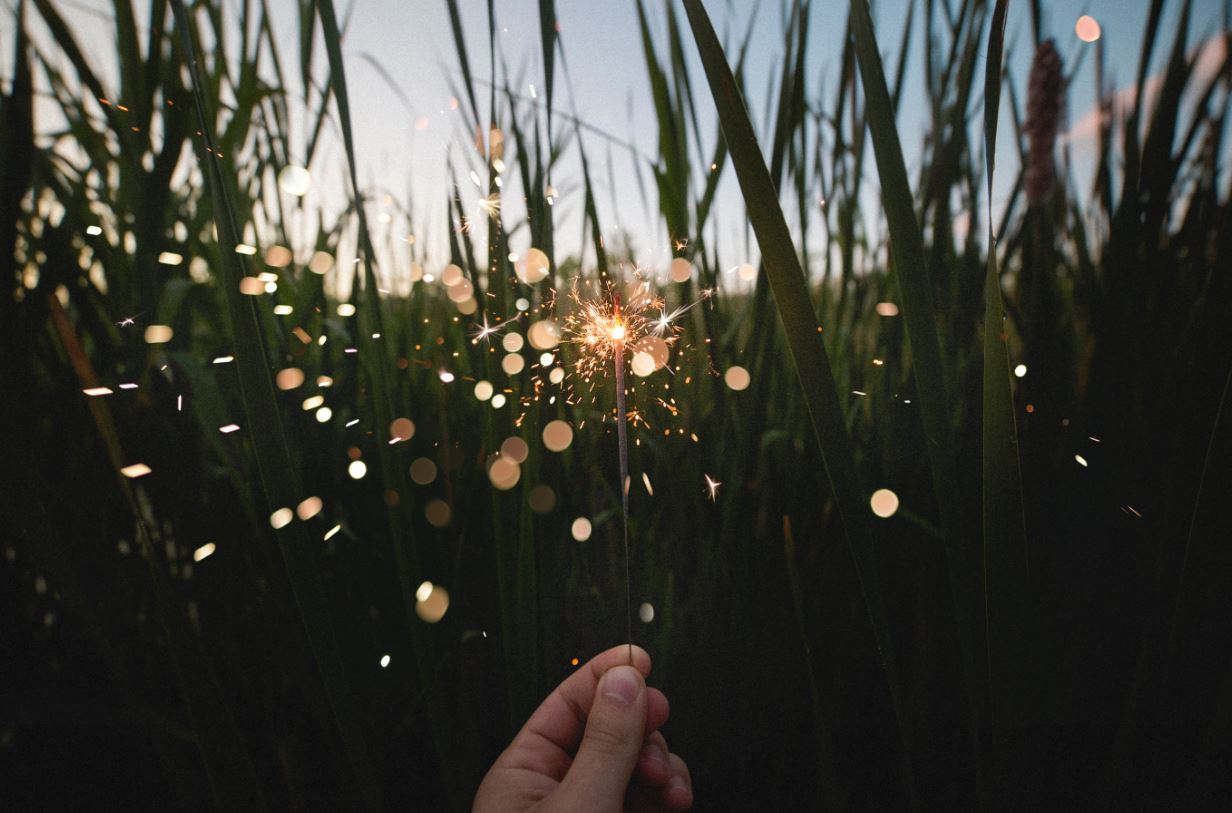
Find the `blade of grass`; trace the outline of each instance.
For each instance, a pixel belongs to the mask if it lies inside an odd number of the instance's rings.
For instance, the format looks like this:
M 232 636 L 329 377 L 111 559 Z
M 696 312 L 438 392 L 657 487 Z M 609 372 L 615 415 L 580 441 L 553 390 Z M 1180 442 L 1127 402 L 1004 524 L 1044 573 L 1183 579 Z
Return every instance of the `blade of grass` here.
M 821 701 L 811 652 L 809 630 L 805 619 L 803 593 L 799 570 L 796 560 L 796 548 L 789 517 L 783 516 L 783 523 L 785 563 L 791 591 L 793 611 L 798 626 L 807 674 L 818 753 L 819 768 L 818 785 L 819 796 L 828 800 L 836 807 L 843 808 L 843 801 L 834 770 L 831 739 L 825 713 Z
M 925 254 L 888 89 L 867 0 L 851 0 L 851 18 L 855 49 L 866 100 L 866 114 L 882 189 L 882 201 L 890 233 L 893 272 L 903 299 L 901 310 L 909 342 L 935 496 L 940 510 L 955 618 L 971 719 L 973 741 L 978 755 L 979 731 L 972 622 L 967 594 L 969 569 L 963 551 L 963 538 L 959 503 L 960 485 L 946 389 L 946 381 L 930 283 L 924 265 Z
M 985 79 L 985 146 L 989 226 L 988 259 L 985 289 L 982 449 L 985 622 L 990 727 L 994 736 L 993 750 L 1000 750 L 996 773 L 998 790 L 1007 794 L 1002 801 L 1010 802 L 1004 771 L 1017 760 L 1020 743 L 1011 741 L 1012 731 L 1019 730 L 1026 712 L 1029 666 L 1026 626 L 1028 620 L 1029 577 L 1017 434 L 1011 385 L 1006 326 L 1004 319 L 992 211 L 992 194 L 1002 69 L 1001 65 L 1008 0 L 997 0 L 988 45 Z
M 331 81 L 347 158 L 351 190 L 357 219 L 360 254 L 363 259 L 365 307 L 360 312 L 366 324 L 360 335 L 362 360 L 371 382 L 375 424 L 380 430 L 389 427 L 395 417 L 388 378 L 390 361 L 387 345 L 371 337 L 383 334 L 380 299 L 374 265 L 375 257 L 358 180 L 348 92 L 341 49 L 341 36 L 332 0 L 318 0 L 317 5 L 331 71 Z M 404 509 L 388 511 L 392 545 L 408 626 L 412 641 L 425 712 L 428 717 L 446 788 L 451 797 L 459 793 L 453 778 L 450 741 L 445 734 L 449 725 L 435 669 L 430 631 L 415 613 L 415 591 L 424 576 L 410 523 Z M 405 470 L 387 442 L 377 445 L 383 482 L 402 496 L 408 494 Z M 410 504 L 404 498 L 399 504 Z
M 221 255 L 224 259 L 223 288 L 233 338 L 240 389 L 268 511 L 298 503 L 303 497 L 300 479 L 291 462 L 287 442 L 279 416 L 262 328 L 253 299 L 239 293 L 239 280 L 248 275 L 243 258 L 234 250 L 239 240 L 239 222 L 229 200 L 222 173 L 226 171 L 214 148 L 213 119 L 203 89 L 194 26 L 182 0 L 174 0 L 173 9 L 191 82 L 200 137 L 197 142 L 199 162 L 206 177 L 213 203 Z M 377 806 L 375 776 L 368 754 L 352 687 L 348 680 L 314 548 L 302 523 L 292 522 L 277 532 L 286 568 L 342 741 L 356 777 L 359 795 L 367 806 Z
M 705 71 L 748 212 L 763 258 L 763 263 L 785 333 L 840 519 L 854 562 L 861 593 L 872 628 L 902 737 L 906 740 L 893 648 L 879 583 L 876 552 L 834 378 L 796 252 L 769 171 L 762 156 L 748 114 L 708 15 L 699 0 L 685 0 L 685 9 Z

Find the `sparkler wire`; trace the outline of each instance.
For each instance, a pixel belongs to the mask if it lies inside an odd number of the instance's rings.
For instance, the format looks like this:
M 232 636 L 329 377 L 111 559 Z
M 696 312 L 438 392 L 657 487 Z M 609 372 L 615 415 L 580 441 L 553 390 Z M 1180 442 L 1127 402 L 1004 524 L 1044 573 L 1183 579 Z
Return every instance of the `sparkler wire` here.
M 624 374 L 624 337 L 615 339 L 615 351 L 614 355 L 616 392 L 617 427 L 622 515 L 623 539 L 626 576 L 626 598 L 627 636 L 629 651 L 629 663 L 633 666 L 632 633 L 631 585 L 628 533 L 629 519 L 629 485 L 625 389 Z M 620 299 L 618 294 L 614 299 L 615 318 L 619 327 L 621 318 Z

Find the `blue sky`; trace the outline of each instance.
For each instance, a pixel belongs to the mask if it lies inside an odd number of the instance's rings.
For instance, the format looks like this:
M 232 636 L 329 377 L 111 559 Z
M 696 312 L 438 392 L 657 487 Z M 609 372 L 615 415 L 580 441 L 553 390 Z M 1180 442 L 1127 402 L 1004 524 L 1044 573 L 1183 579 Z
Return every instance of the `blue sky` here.
M 455 161 L 465 199 L 474 202 L 477 191 L 467 178 L 467 169 L 482 169 L 459 113 L 450 107 L 462 84 L 444 0 L 337 0 L 341 18 L 351 17 L 344 44 L 362 186 L 385 189 L 401 200 L 412 197 L 420 248 L 427 248 L 429 266 L 444 263 L 445 199 L 451 187 L 444 165 L 447 155 Z M 654 155 L 657 133 L 633 0 L 557 0 L 558 20 L 574 98 L 570 100 L 558 66 L 556 108 L 576 107 L 580 117 L 593 127 L 636 145 L 642 157 Z M 610 150 L 600 137 L 584 136 L 592 163 L 615 162 L 592 170 L 601 221 L 609 234 L 618 227 L 628 231 L 643 263 L 664 266 L 670 252 L 647 167 L 618 146 Z M 1045 33 L 1055 37 L 1069 72 L 1082 52 L 1094 49 L 1074 36 L 1074 23 L 1080 14 L 1092 14 L 1101 25 L 1110 85 L 1120 89 L 1133 82 L 1148 0 L 1080 0 L 1070 3 L 1046 2 Z M 785 0 L 710 0 L 706 3 L 721 37 L 734 43 L 756 14 L 748 64 L 749 104 L 756 123 L 764 121 L 766 88 L 779 63 Z M 495 0 L 499 50 L 509 68 L 511 84 L 526 95 L 543 90 L 537 0 Z M 809 98 L 833 92 L 847 8 L 847 0 L 815 0 L 809 41 Z M 114 36 L 106 22 L 109 4 L 101 0 L 56 0 L 104 77 L 112 74 Z M 924 126 L 921 26 L 917 20 L 900 126 L 909 169 L 915 169 Z M 561 255 L 577 251 L 581 239 L 579 177 L 574 150 L 556 168 L 558 244 Z M 756 259 L 756 248 L 746 242 L 738 190 L 729 170 L 720 191 L 717 214 L 725 226 L 721 247 L 725 263 Z M 309 199 L 337 212 L 345 203 L 343 154 L 338 139 L 329 139 L 313 163 L 314 187 Z M 1013 2 L 1007 33 L 1012 75 L 1022 94 L 1032 51 L 1027 2 Z M 459 0 L 472 66 L 478 76 L 487 78 L 487 0 Z M 879 42 L 889 62 L 895 64 L 908 0 L 882 0 L 874 5 Z M 1073 124 L 1091 110 L 1094 97 L 1093 53 L 1087 53 L 1069 92 L 1068 115 Z M 1223 10 L 1219 0 L 1197 0 L 1189 43 L 1197 43 L 1221 29 Z M 289 56 L 297 49 L 294 4 L 286 0 L 269 0 L 277 36 Z M 706 140 L 713 139 L 717 125 L 693 47 L 686 47 Z M 1166 56 L 1181 3 L 1169 2 L 1154 60 L 1156 68 Z M 11 71 L 11 39 L 8 23 L 0 27 L 0 76 Z M 660 0 L 646 0 L 653 21 L 661 34 L 663 14 Z M 641 172 L 652 197 L 644 206 L 633 173 Z M 1073 145 L 1080 182 L 1084 183 L 1081 141 Z M 394 238 L 408 229 L 396 220 L 382 227 Z M 1011 143 L 1003 140 L 998 154 L 1004 163 L 1012 159 Z M 398 86 L 399 95 L 373 66 L 378 61 Z M 521 213 L 515 200 L 505 201 L 508 221 Z M 514 250 L 525 250 L 525 233 L 514 238 Z M 870 191 L 875 192 L 875 170 L 869 161 Z M 325 60 L 322 52 L 315 63 L 323 79 Z M 1007 167 L 998 176 L 1007 184 L 1013 168 Z M 1002 135 L 1008 138 L 1009 122 L 1003 118 Z M 12 0 L 5 0 L 11 21 Z
M 428 207 L 430 234 L 441 235 L 445 227 L 442 200 L 448 186 L 443 159 L 448 150 L 461 166 L 473 152 L 465 146 L 467 133 L 449 103 L 461 82 L 444 0 L 399 3 L 388 0 L 357 0 L 346 47 L 365 182 L 388 187 L 399 193 L 412 188 L 419 212 Z M 643 156 L 654 156 L 657 133 L 633 0 L 558 0 L 557 9 L 563 47 L 580 117 L 594 127 L 637 145 Z M 1081 14 L 1092 14 L 1101 24 L 1110 84 L 1120 88 L 1133 82 L 1148 4 L 1145 0 L 1090 0 L 1073 3 L 1046 3 L 1045 31 L 1056 38 L 1068 72 L 1088 45 L 1076 38 L 1073 25 Z M 707 4 L 721 37 L 736 42 L 756 11 L 749 65 L 749 103 L 756 123 L 764 120 L 766 88 L 780 60 L 784 1 L 711 0 Z M 643 263 L 666 264 L 669 241 L 656 215 L 654 198 L 644 207 L 633 178 L 633 159 L 626 150 L 613 147 L 614 172 L 592 171 L 592 176 L 601 187 L 598 205 L 606 231 L 618 226 L 630 231 Z M 537 0 L 496 0 L 498 50 L 505 56 L 514 85 L 529 95 L 531 84 L 543 95 Z M 846 0 L 818 0 L 814 5 L 809 48 L 809 95 L 832 94 L 847 9 Z M 909 87 L 899 119 L 909 167 L 915 165 L 924 126 L 921 26 L 917 22 L 910 60 Z M 578 177 L 569 154 L 554 175 L 561 193 L 557 211 L 563 249 L 575 250 L 580 235 Z M 1032 51 L 1028 3 L 1012 3 L 1007 35 L 1012 75 L 1023 90 Z M 482 77 L 488 76 L 486 0 L 461 0 L 472 70 Z M 895 63 L 908 3 L 903 0 L 884 0 L 874 5 L 880 45 Z M 1085 55 L 1067 101 L 1071 123 L 1092 109 L 1094 96 L 1093 52 Z M 1219 30 L 1223 12 L 1218 0 L 1198 0 L 1189 42 L 1198 42 Z M 694 50 L 687 47 L 706 138 L 713 137 L 715 119 Z M 720 212 L 742 233 L 738 189 L 729 171 L 720 195 Z M 1181 3 L 1168 7 L 1154 61 L 1160 65 L 1169 47 Z M 395 79 L 415 110 L 410 114 L 363 55 L 378 59 Z M 590 160 L 607 161 L 608 151 L 601 138 L 586 135 Z M 733 264 L 746 260 L 743 233 L 724 252 Z M 558 72 L 556 108 L 570 106 Z M 660 3 L 646 3 L 661 33 L 663 16 Z M 460 170 L 464 195 L 476 191 Z M 1002 141 L 1001 156 L 1010 161 L 1010 143 Z M 1081 143 L 1076 145 L 1078 170 L 1082 169 Z M 643 166 L 645 184 L 653 185 Z M 616 190 L 607 188 L 614 174 Z M 518 210 L 506 202 L 511 217 Z M 1008 119 L 1001 130 L 1008 137 Z

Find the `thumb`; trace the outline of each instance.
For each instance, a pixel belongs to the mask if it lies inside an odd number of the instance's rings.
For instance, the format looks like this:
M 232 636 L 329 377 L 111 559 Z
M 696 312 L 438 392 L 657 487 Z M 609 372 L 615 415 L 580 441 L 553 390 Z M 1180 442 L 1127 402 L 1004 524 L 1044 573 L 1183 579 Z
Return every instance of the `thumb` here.
M 566 809 L 603 811 L 622 810 L 626 791 L 644 743 L 648 704 L 646 686 L 641 672 L 630 666 L 623 665 L 610 668 L 600 679 L 579 750 L 559 790 Z

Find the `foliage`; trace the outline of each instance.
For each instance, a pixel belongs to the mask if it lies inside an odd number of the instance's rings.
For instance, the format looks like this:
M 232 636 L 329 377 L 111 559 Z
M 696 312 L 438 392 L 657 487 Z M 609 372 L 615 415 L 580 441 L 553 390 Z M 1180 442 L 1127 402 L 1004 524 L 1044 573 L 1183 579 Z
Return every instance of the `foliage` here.
M 1228 600 L 1229 466 L 1227 386 L 1232 374 L 1232 243 L 1224 141 L 1232 82 L 1228 25 L 1217 71 L 1200 71 L 1184 0 L 1170 46 L 1164 42 L 1162 0 L 1151 3 L 1134 99 L 1113 98 L 1095 45 L 1099 106 L 1094 179 L 1076 179 L 1066 144 L 1049 194 L 1028 203 L 1024 79 L 1009 73 L 1015 5 L 977 0 L 914 1 L 896 62 L 884 59 L 866 0 L 853 0 L 837 74 L 823 87 L 806 76 L 810 26 L 842 24 L 806 0 L 791 3 L 761 133 L 745 110 L 747 34 L 724 52 L 700 2 L 638 2 L 636 10 L 659 138 L 646 168 L 671 247 L 696 273 L 666 293 L 669 308 L 716 291 L 682 320 L 687 340 L 672 348 L 671 411 L 635 392 L 648 421 L 631 451 L 634 600 L 653 604 L 654 620 L 635 629 L 674 708 L 666 737 L 691 764 L 700 807 L 748 810 L 833 806 L 950 808 L 1173 802 L 1226 789 Z M 489 204 L 476 216 L 453 187 L 431 202 L 389 199 L 358 184 L 344 62 L 346 24 L 329 0 L 300 0 L 294 54 L 281 47 L 265 1 L 153 0 L 145 27 L 126 0 L 114 1 L 115 51 L 89 49 L 53 0 L 20 1 L 9 18 L 15 60 L 0 105 L 0 411 L 8 450 L 0 506 L 9 533 L 0 578 L 6 624 L 0 678 L 21 706 L 3 712 L 3 759 L 24 769 L 18 803 L 80 803 L 82 790 L 103 785 L 115 801 L 276 808 L 339 804 L 464 808 L 483 771 L 533 706 L 572 666 L 624 635 L 624 572 L 610 382 L 571 400 L 534 382 L 540 351 L 524 345 L 525 374 L 503 373 L 497 340 L 474 340 L 475 326 L 511 319 L 523 297 L 534 317 L 563 314 L 571 278 L 619 275 L 631 251 L 606 243 L 595 150 L 618 142 L 562 112 L 569 76 L 552 0 L 540 0 L 545 101 L 523 98 L 495 50 L 495 3 L 487 3 L 490 77 L 473 70 L 457 2 L 446 0 L 460 73 L 460 114 L 471 142 L 449 158 L 452 173 L 475 171 Z M 309 166 L 336 133 L 348 157 L 346 199 L 319 210 L 278 188 L 284 167 Z M 922 75 L 930 116 L 917 178 L 908 177 L 897 119 L 914 25 L 923 27 Z M 730 163 L 762 258 L 718 256 L 716 195 Z M 449 234 L 447 258 L 399 241 L 441 203 L 460 227 Z M 529 446 L 515 487 L 495 490 L 484 466 L 512 435 Z M 522 229 L 550 260 L 546 282 L 520 280 L 507 238 Z M 476 294 L 470 315 L 411 269 L 438 273 L 453 262 Z M 1018 148 L 994 166 L 1014 183 L 1006 202 L 990 201 L 998 119 Z M 428 625 L 416 594 L 426 580 L 449 590 L 448 612 Z M 582 210 L 585 245 L 557 234 L 554 207 Z M 539 439 L 554 419 L 574 424 L 573 445 L 554 454 Z M 902 502 L 892 519 L 871 517 L 866 497 L 887 486 Z M 319 496 L 321 513 L 271 529 L 272 517 Z M 1164 48 L 1156 101 L 1143 92 L 1153 52 Z M 750 371 L 748 390 L 726 388 L 721 374 L 736 364 Z M 759 267 L 750 291 L 726 270 L 746 261 Z M 479 380 L 494 382 L 505 407 L 474 397 Z M 414 436 L 391 445 L 391 422 L 411 417 Z M 561 157 L 576 150 L 582 177 L 562 178 Z M 1033 45 L 1046 35 L 1039 3 L 1030 4 Z M 148 324 L 174 329 L 165 345 L 143 340 Z M 434 461 L 435 478 L 407 478 L 418 458 Z M 239 293 L 259 273 L 270 274 L 268 294 Z M 300 369 L 304 383 L 281 390 L 278 371 Z M 584 543 L 569 530 L 579 516 L 595 527 Z M 527 213 L 513 218 L 498 204 L 517 195 Z M 153 472 L 132 480 L 120 468 L 141 461 Z M 687 68 L 696 45 L 708 83 Z M 565 343 L 553 352 L 567 366 L 579 351 Z M 400 228 L 372 226 L 378 211 Z

